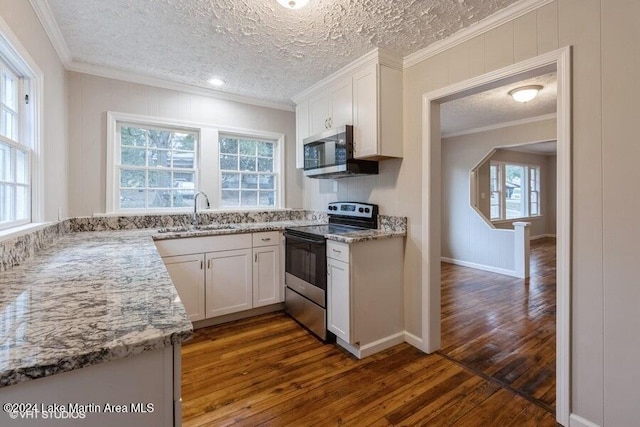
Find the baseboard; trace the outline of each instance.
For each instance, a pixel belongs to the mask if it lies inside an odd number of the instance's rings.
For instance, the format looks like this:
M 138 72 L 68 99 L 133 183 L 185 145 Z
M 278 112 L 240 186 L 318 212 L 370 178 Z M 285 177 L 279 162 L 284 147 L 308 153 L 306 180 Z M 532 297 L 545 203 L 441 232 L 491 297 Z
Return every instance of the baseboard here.
M 405 332 L 400 332 L 395 334 L 394 334 L 375 341 L 371 343 L 364 345 L 358 347 L 350 344 L 338 337 L 336 341 L 340 346 L 344 348 L 359 359 L 362 359 L 404 342 L 405 340 Z
M 569 420 L 569 427 L 600 427 L 599 425 L 579 416 L 575 414 L 571 414 Z
M 556 238 L 556 235 L 554 234 L 540 234 L 542 235 L 532 236 L 531 235 L 530 240 L 536 240 L 544 238 Z
M 404 333 L 404 341 L 422 351 L 423 347 L 423 342 L 422 338 L 416 336 L 406 331 Z
M 441 257 L 441 261 L 461 266 L 482 270 L 514 277 L 519 277 L 515 271 L 500 268 L 491 266 L 453 259 L 445 257 Z
M 271 305 L 265 306 L 230 314 L 215 317 L 193 322 L 193 328 L 197 329 L 217 325 L 251 317 L 278 311 L 284 310 L 284 302 Z

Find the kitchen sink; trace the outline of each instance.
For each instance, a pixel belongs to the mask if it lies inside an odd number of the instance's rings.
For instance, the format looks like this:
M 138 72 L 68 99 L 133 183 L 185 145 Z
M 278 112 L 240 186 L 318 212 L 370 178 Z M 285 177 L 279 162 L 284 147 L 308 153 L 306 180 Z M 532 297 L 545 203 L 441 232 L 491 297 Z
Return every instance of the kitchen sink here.
M 237 228 L 237 226 L 230 224 L 211 224 L 207 225 L 188 226 L 169 227 L 163 228 L 158 229 L 158 233 L 171 233 L 188 232 L 197 231 L 220 230 L 233 230 Z

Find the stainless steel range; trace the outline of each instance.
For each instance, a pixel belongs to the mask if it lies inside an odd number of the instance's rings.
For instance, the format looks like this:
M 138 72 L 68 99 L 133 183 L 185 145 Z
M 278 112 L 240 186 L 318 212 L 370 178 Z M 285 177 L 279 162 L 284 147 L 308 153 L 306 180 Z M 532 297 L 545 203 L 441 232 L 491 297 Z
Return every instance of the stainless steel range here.
M 288 314 L 324 341 L 332 341 L 335 337 L 327 331 L 326 303 L 327 299 L 326 292 L 326 236 L 330 234 L 337 235 L 350 233 L 360 230 L 377 228 L 378 205 L 353 202 L 335 202 L 328 205 L 329 224 L 324 225 L 304 226 L 286 228 L 284 235 L 286 239 L 285 272 L 285 309 Z

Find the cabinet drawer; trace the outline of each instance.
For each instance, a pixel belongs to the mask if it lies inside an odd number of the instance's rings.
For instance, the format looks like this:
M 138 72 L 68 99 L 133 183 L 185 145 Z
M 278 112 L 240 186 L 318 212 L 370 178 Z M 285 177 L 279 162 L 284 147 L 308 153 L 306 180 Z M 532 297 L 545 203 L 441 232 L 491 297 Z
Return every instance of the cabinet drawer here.
M 251 248 L 251 233 L 245 233 L 243 234 L 234 234 L 211 236 L 183 238 L 162 240 L 154 241 L 161 257 L 220 251 L 226 250 L 245 249 Z
M 327 243 L 327 257 L 348 263 L 349 263 L 349 245 L 345 243 L 328 240 Z
M 280 244 L 280 237 L 281 233 L 278 231 L 270 231 L 266 232 L 253 233 L 253 247 L 271 246 Z

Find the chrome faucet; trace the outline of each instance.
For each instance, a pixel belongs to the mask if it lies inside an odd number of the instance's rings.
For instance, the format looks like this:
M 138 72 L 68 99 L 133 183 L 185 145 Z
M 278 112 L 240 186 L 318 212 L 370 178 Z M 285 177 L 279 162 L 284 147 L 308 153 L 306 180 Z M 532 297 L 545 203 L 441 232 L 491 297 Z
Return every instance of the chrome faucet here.
M 194 209 L 192 217 L 192 226 L 197 226 L 198 224 L 197 212 L 198 206 L 198 196 L 203 195 L 206 201 L 206 207 L 210 209 L 210 205 L 208 197 L 205 193 L 200 191 L 201 192 L 197 192 L 194 196 Z

